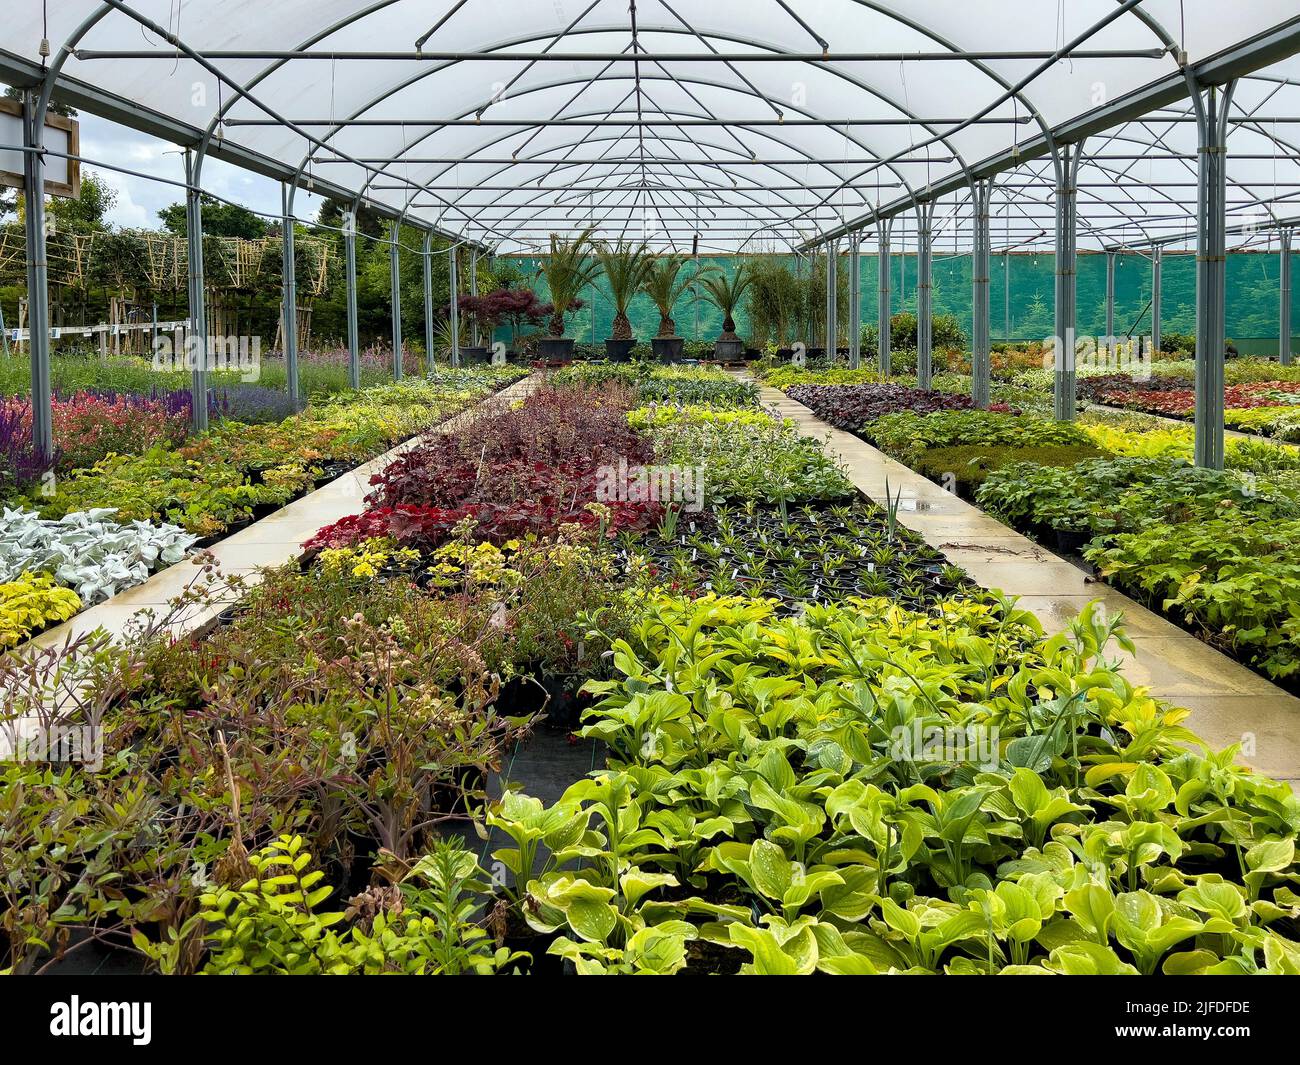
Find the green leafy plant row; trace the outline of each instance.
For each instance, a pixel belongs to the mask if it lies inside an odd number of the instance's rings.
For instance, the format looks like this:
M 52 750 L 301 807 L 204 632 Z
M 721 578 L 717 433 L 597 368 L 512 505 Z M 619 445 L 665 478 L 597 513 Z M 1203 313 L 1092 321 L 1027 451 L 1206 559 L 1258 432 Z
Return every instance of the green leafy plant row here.
M 283 836 L 247 859 L 253 876 L 238 888 L 219 888 L 201 896 L 202 910 L 194 920 L 204 924 L 211 951 L 203 972 L 218 975 L 354 975 L 371 974 L 436 975 L 491 974 L 522 958 L 505 948 L 497 948 L 480 922 L 479 909 L 491 896 L 491 884 L 471 853 L 455 842 L 441 841 L 416 863 L 394 891 L 389 892 L 375 912 L 340 926 L 356 914 L 321 909 L 332 893 L 299 836 Z M 147 954 L 157 951 L 147 938 L 137 932 L 136 945 Z
M 1042 527 L 1095 534 L 1129 531 L 1164 522 L 1200 520 L 1233 513 L 1252 519 L 1298 516 L 1295 473 L 1284 473 L 1269 477 L 1199 468 L 1182 459 L 1119 458 L 1094 460 L 1063 468 L 1024 464 L 1004 466 L 988 475 L 977 494 L 978 502 L 1006 520 L 1023 527 Z
M 1113 537 L 1088 549 L 1087 556 L 1107 579 L 1171 614 L 1213 643 L 1242 658 L 1275 679 L 1293 679 L 1300 671 L 1300 562 L 1296 562 L 1300 538 L 1300 521 L 1243 520 L 1235 516 L 1147 526 L 1140 532 Z
M 856 489 L 817 439 L 801 435 L 790 422 L 743 410 L 714 412 L 692 405 L 676 416 L 670 408 L 666 417 L 657 413 L 631 414 L 631 424 L 652 424 L 650 431 L 660 463 L 692 468 L 702 467 L 709 501 L 756 499 L 776 503 L 845 499 L 856 494 Z
M 551 380 L 556 387 L 587 386 L 615 382 L 634 390 L 640 402 L 645 404 L 662 403 L 724 407 L 756 407 L 758 392 L 753 382 L 710 367 L 682 366 L 663 366 L 652 363 L 576 363 L 557 372 Z
M 872 420 L 864 429 L 862 435 L 888 454 L 910 466 L 929 449 L 975 445 L 994 445 L 1014 447 L 1036 447 L 1093 444 L 1086 431 L 1073 423 L 1059 422 L 1046 418 L 977 410 L 963 411 L 941 411 L 923 415 L 907 413 L 887 414 Z
M 583 973 L 735 972 L 760 974 L 851 973 L 1300 973 L 1295 848 L 1300 802 L 1286 787 L 1232 766 L 1236 749 L 1211 754 L 1180 724 L 1185 715 L 1130 686 L 1108 655 L 1111 642 L 1130 647 L 1118 624 L 1089 606 L 1063 634 L 1045 640 L 1032 616 L 1001 600 L 951 602 L 933 615 L 909 613 L 883 600 L 808 610 L 802 618 L 774 620 L 768 603 L 710 598 L 657 600 L 629 639 L 613 642 L 616 679 L 587 685 L 599 698 L 582 733 L 610 745 L 610 768 L 572 786 L 554 806 L 510 792 L 488 818 L 510 841 L 493 855 L 515 875 L 508 893 L 525 921 Z M 959 748 L 913 741 L 932 733 L 966 740 Z
M 977 501 L 1008 522 L 1028 531 L 1054 530 L 1081 533 L 1092 539 L 1084 554 L 1108 580 L 1277 680 L 1292 680 L 1300 669 L 1300 633 L 1296 604 L 1300 602 L 1300 568 L 1294 563 L 1300 539 L 1300 474 L 1289 469 L 1263 476 L 1198 468 L 1182 459 L 1116 458 L 1056 468 L 1028 464 L 1008 465 L 988 475 L 977 494 Z
M 53 491 L 34 489 L 25 501 L 47 518 L 56 519 L 71 513 L 113 506 L 120 521 L 170 522 L 200 536 L 213 536 L 250 517 L 255 507 L 282 505 L 310 488 L 325 467 L 350 467 L 429 427 L 480 398 L 490 380 L 485 374 L 480 385 L 464 375 L 453 384 L 419 381 L 330 397 L 277 424 L 224 423 L 179 448 L 156 447 L 139 455 L 110 455 L 89 469 L 76 471 L 58 480 Z

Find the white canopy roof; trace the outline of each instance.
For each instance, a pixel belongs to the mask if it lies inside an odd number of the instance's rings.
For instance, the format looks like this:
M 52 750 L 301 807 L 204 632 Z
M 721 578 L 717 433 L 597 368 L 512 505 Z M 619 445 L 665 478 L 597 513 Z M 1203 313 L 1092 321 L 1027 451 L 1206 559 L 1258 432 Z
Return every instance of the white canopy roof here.
M 940 193 L 938 240 L 969 248 L 965 199 L 970 176 L 996 174 L 994 245 L 1052 242 L 1053 145 L 1088 133 L 1079 180 L 1080 246 L 1141 246 L 1194 235 L 1197 134 L 1184 70 L 1213 83 L 1238 76 L 1229 146 L 1229 227 L 1256 227 L 1300 214 L 1300 20 L 1294 0 L 1058 0 L 339 0 L 9 0 L 0 30 L 0 77 L 27 85 L 40 73 L 39 43 L 48 36 L 59 79 L 56 98 L 263 171 L 345 197 L 359 196 L 396 214 L 505 252 L 536 249 L 550 233 L 584 229 L 687 249 L 698 232 L 701 251 L 789 249 Z

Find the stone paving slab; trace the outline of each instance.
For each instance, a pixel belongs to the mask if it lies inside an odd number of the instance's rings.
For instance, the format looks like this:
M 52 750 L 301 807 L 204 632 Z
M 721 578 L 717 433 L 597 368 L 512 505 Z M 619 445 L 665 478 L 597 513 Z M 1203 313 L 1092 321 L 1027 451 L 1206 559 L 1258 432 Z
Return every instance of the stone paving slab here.
M 1021 597 L 1022 605 L 1037 616 L 1048 632 L 1061 631 L 1087 602 L 1100 598 L 1111 613 L 1122 613 L 1137 654 L 1115 650 L 1125 661 L 1125 674 L 1133 683 L 1147 686 L 1152 695 L 1190 709 L 1187 725 L 1216 749 L 1253 738 L 1254 754 L 1241 761 L 1268 775 L 1294 783 L 1300 779 L 1300 700 L 1133 600 L 886 455 L 854 435 L 831 427 L 802 405 L 776 389 L 762 387 L 761 402 L 794 422 L 803 433 L 825 441 L 829 453 L 843 463 L 852 482 L 870 497 L 883 504 L 887 479 L 891 494 L 902 492 L 898 520 L 965 570 L 978 584 Z

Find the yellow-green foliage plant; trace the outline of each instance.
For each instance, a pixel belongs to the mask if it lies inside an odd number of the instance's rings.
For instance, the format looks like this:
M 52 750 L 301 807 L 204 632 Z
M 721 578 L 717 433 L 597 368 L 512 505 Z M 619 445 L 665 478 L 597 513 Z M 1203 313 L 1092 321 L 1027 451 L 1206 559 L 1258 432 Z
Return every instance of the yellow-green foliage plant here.
M 703 404 L 690 404 L 677 406 L 670 404 L 656 404 L 635 409 L 628 412 L 628 423 L 634 429 L 641 431 L 669 428 L 684 425 L 719 424 L 773 428 L 779 425 L 792 429 L 793 423 L 788 419 L 778 419 L 765 411 L 752 409 L 719 407 Z
M 25 572 L 15 581 L 0 584 L 0 648 L 11 647 L 52 624 L 66 620 L 80 611 L 82 604 L 80 599 L 73 591 L 55 584 L 53 576 L 46 574 L 34 575 Z
M 763 373 L 763 383 L 771 387 L 782 390 L 797 384 L 846 385 L 855 384 L 876 383 L 886 380 L 879 372 L 873 369 L 865 368 L 851 369 L 847 368 L 811 369 L 802 369 L 787 365 L 782 365 Z
M 1104 422 L 1080 422 L 1081 426 L 1099 447 L 1117 456 L 1143 458 L 1181 458 L 1190 460 L 1193 454 L 1194 432 L 1192 427 L 1144 428 L 1131 426 L 1123 422 L 1117 424 L 1108 420 Z M 1265 473 L 1300 468 L 1300 450 L 1281 444 L 1273 444 L 1266 441 L 1230 437 L 1225 442 L 1225 463 L 1228 468 L 1258 473 Z

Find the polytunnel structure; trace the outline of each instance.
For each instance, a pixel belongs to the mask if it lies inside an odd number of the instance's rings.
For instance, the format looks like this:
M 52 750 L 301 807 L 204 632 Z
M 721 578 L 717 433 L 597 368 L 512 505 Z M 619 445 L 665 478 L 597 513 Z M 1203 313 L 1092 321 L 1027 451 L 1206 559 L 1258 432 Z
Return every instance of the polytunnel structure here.
M 1300 975 L 1300 381 L 1292 277 L 1300 215 L 1300 11 L 1292 0 L 9 0 L 0 21 L 0 553 L 0 973 L 643 975 Z M 1245 1017 L 1265 992 L 1164 993 L 1147 984 L 1072 1015 L 1071 1041 L 1194 1036 L 1189 1003 L 1255 1034 L 1287 1025 L 1287 1001 Z M 147 1014 L 92 1001 L 51 1007 L 50 1034 L 149 1038 Z M 1062 1039 L 1061 996 L 1032 988 L 1015 1021 Z M 886 990 L 874 1005 L 890 1025 L 920 998 Z M 171 1026 L 195 1023 L 193 1004 L 158 993 Z M 204 1006 L 256 1021 L 222 985 Z M 1169 1030 L 1112 1026 L 1172 1009 Z M 257 341 L 251 364 L 224 359 L 230 340 Z M 1006 1007 L 981 986 L 972 1017 Z M 1252 1036 L 1229 1022 L 1203 1038 Z M 149 200 L 114 199 L 151 181 Z
M 551 232 L 591 227 L 600 236 L 644 235 L 659 245 L 741 251 L 774 242 L 802 250 L 889 244 L 894 218 L 909 219 L 923 265 L 937 229 L 956 227 L 981 257 L 993 244 L 989 221 L 1000 196 L 1009 204 L 1000 234 L 1010 244 L 1047 242 L 1058 258 L 1057 336 L 1074 336 L 1071 260 L 1078 243 L 1152 253 L 1172 242 L 1195 243 L 1202 261 L 1196 332 L 1206 353 L 1223 338 L 1222 258 L 1228 234 L 1276 234 L 1289 245 L 1297 164 L 1296 16 L 1286 1 L 1252 3 L 1241 10 L 1149 1 L 1014 5 L 1015 48 L 1006 47 L 1006 3 L 724 2 L 699 10 L 605 0 L 560 9 L 522 2 L 483 8 L 468 0 L 435 13 L 416 3 L 287 5 L 87 2 L 19 5 L 6 29 L 0 72 L 29 91 L 31 181 L 41 180 L 45 160 L 38 138 L 50 100 L 59 99 L 192 148 L 195 196 L 206 158 L 222 158 L 285 181 L 289 214 L 295 188 L 308 184 L 495 253 L 532 248 Z M 1198 460 L 1222 464 L 1220 380 L 1208 363 L 1202 374 Z M 975 394 L 987 392 L 987 287 L 977 281 L 975 299 Z M 1057 406 L 1064 416 L 1072 394 L 1072 370 L 1062 366 Z M 36 314 L 43 303 L 39 268 L 32 284 Z M 919 337 L 924 382 L 929 340 Z

